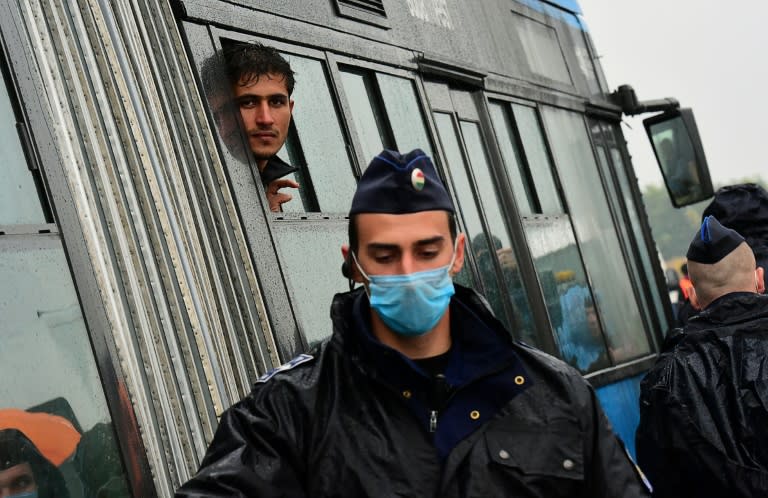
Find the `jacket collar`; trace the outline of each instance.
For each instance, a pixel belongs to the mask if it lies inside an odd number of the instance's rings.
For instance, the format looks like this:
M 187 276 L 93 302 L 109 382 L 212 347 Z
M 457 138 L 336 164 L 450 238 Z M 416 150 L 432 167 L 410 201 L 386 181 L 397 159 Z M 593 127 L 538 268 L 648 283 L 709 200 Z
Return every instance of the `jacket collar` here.
M 299 170 L 298 168 L 290 165 L 276 155 L 269 159 L 263 171 L 260 171 L 260 176 L 262 181 L 265 186 L 277 179 Z

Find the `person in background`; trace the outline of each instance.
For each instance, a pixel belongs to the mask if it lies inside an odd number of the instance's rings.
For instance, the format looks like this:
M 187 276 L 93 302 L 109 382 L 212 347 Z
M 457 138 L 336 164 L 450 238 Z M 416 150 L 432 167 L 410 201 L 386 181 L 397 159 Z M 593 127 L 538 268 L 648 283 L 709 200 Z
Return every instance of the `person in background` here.
M 31 413 L 16 409 L 0 409 L 0 498 L 68 498 L 70 495 L 62 475 L 58 468 L 63 462 L 72 457 L 80 440 L 80 433 L 64 418 L 43 413 Z
M 768 296 L 764 295 L 764 269 L 756 266 L 754 254 L 740 234 L 721 225 L 715 217 L 708 215 L 691 243 L 687 255 L 689 272 L 693 287 L 690 297 L 692 304 L 701 311 L 692 317 L 672 347 L 665 351 L 641 383 L 640 421 L 636 437 L 638 461 L 654 488 L 654 498 L 710 498 L 768 497 L 768 371 L 765 364 L 768 353 Z
M 610 427 L 591 386 L 575 370 L 559 360 L 513 340 L 479 294 L 452 282 L 464 263 L 465 235 L 457 232 L 454 206 L 430 159 L 419 149 L 404 155 L 386 150 L 373 159 L 360 179 L 349 215 L 349 245 L 342 248 L 348 275 L 362 287 L 335 296 L 331 308 L 333 337 L 258 380 L 249 396 L 226 411 L 197 474 L 177 491 L 176 497 L 387 497 L 484 497 L 500 496 L 612 498 L 649 496 L 641 476 Z

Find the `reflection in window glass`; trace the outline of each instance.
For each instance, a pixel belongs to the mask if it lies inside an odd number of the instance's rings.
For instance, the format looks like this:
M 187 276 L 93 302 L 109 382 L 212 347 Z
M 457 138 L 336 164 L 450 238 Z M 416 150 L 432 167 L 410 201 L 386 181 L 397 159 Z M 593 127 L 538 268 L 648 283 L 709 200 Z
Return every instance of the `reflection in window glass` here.
M 347 243 L 347 221 L 314 223 L 282 221 L 273 225 L 282 269 L 286 279 L 297 321 L 307 341 L 311 345 L 330 336 L 332 329 L 329 312 L 333 297 L 336 293 L 348 290 L 347 280 L 341 274 L 341 246 Z
M 528 176 L 525 170 L 524 163 L 519 151 L 511 122 L 507 113 L 504 108 L 506 104 L 491 102 L 490 107 L 490 113 L 498 140 L 508 177 L 511 183 L 518 210 L 521 216 L 530 215 L 537 212 L 535 197 L 528 183 Z
M 3 155 L 3 164 L 0 168 L 0 226 L 20 224 L 42 224 L 46 222 L 32 174 L 29 169 L 21 145 L 18 132 L 15 126 L 14 114 L 8 92 L 4 82 L 0 81 L 0 136 L 0 149 Z
M 422 150 L 432 158 L 433 154 L 427 131 L 412 81 L 408 79 L 377 73 L 376 75 L 384 104 L 394 136 L 397 149 L 403 153 L 418 148 Z
M 447 160 L 447 168 L 452 178 L 465 227 L 468 247 L 476 261 L 485 296 L 489 302 L 495 314 L 501 321 L 506 322 L 506 316 L 502 302 L 502 293 L 497 280 L 492 256 L 489 250 L 489 246 L 467 174 L 459 143 L 459 138 L 455 131 L 451 116 L 443 113 L 434 114 L 440 140 Z M 462 274 L 468 268 L 465 264 Z
M 356 188 L 356 181 L 347 151 L 346 143 L 344 137 L 322 65 L 319 61 L 293 55 L 286 55 L 294 71 L 302 77 L 297 79 L 293 95 L 295 103 L 293 118 L 301 145 L 304 157 L 320 210 L 324 212 L 347 212 Z
M 93 357 L 88 335 L 61 243 L 56 236 L 30 236 L 5 236 L 0 239 L 0 280 L 7 285 L 0 286 L 0 314 L 3 320 L 0 355 L 0 418 L 5 417 L 14 409 L 42 412 L 65 418 L 78 434 L 79 440 L 73 453 L 60 466 L 50 466 L 52 478 L 38 484 L 38 491 L 62 485 L 65 478 L 70 496 L 98 497 L 107 494 L 121 498 L 129 495 L 101 383 Z M 7 429 L 0 432 L 0 439 L 9 436 Z M 65 496 L 61 493 L 47 496 Z
M 513 23 L 527 58 L 530 70 L 534 74 L 567 84 L 572 84 L 571 80 L 555 29 L 547 25 L 513 12 Z
M 631 283 L 627 277 L 627 268 L 610 213 L 610 207 L 603 190 L 584 121 L 580 114 L 545 106 L 543 113 L 546 125 L 551 134 L 553 152 L 561 179 L 568 187 L 565 192 L 570 208 L 574 228 L 581 247 L 585 265 L 592 283 L 598 310 L 601 315 L 611 356 L 616 364 L 648 353 L 650 349 Z
M 369 91 L 369 87 L 366 83 L 364 75 L 345 71 L 341 71 L 342 82 L 347 100 L 352 113 L 352 120 L 363 150 L 363 156 L 366 161 L 363 168 L 385 148 L 383 139 L 384 133 L 384 128 L 373 106 L 373 95 Z
M 506 287 L 507 297 L 515 315 L 515 329 L 519 338 L 535 346 L 539 342 L 535 339 L 533 320 L 525 289 L 519 271 L 518 262 L 513 250 L 510 236 L 500 207 L 501 203 L 495 188 L 490 168 L 483 144 L 479 126 L 477 123 L 461 121 L 461 129 L 476 182 L 478 194 L 484 206 L 484 211 L 497 257 L 502 270 Z
M 300 185 L 300 189 L 284 189 L 283 192 L 290 193 L 293 197 L 290 202 L 282 204 L 281 208 L 283 212 L 301 212 L 314 211 L 310 200 L 309 183 L 305 177 L 304 170 L 300 169 L 282 178 L 294 180 Z M 278 156 L 284 161 L 291 165 L 299 167 L 303 163 L 296 137 L 293 133 L 289 133 L 283 148 L 278 152 Z
M 561 355 L 564 360 L 584 373 L 606 367 L 610 365 L 598 317 L 569 220 L 564 216 L 560 218 L 545 218 L 525 219 L 524 223 L 527 241 L 531 251 Z
M 615 170 L 628 213 L 631 228 L 638 245 L 643 274 L 648 276 L 651 281 L 654 271 L 648 250 L 645 244 L 639 216 L 634 200 L 626 169 L 619 146 L 618 126 L 603 124 L 604 132 L 610 137 L 609 146 L 610 154 L 615 166 Z M 662 330 L 667 330 L 668 324 L 657 286 L 649 285 L 657 317 Z
M 552 214 L 564 212 L 553 174 L 553 170 L 549 155 L 547 151 L 543 132 L 537 118 L 535 109 L 524 105 L 512 104 L 513 113 L 528 163 L 541 209 L 543 214 Z
M 622 215 L 622 208 L 618 194 L 612 176 L 612 170 L 605 145 L 605 140 L 601 130 L 600 122 L 595 121 L 591 121 L 591 130 L 597 153 L 598 161 L 597 161 L 606 184 L 606 190 L 613 212 L 617 213 L 616 219 L 616 223 L 619 227 L 621 239 L 624 243 L 627 253 L 631 255 L 631 241 L 628 227 Z M 630 257 L 627 262 L 630 271 L 629 276 L 632 282 L 636 283 L 636 289 L 639 287 L 637 294 L 641 305 L 641 310 L 644 316 L 648 319 L 650 313 L 645 295 L 641 290 L 643 286 L 641 276 L 637 267 L 637 263 L 634 257 Z

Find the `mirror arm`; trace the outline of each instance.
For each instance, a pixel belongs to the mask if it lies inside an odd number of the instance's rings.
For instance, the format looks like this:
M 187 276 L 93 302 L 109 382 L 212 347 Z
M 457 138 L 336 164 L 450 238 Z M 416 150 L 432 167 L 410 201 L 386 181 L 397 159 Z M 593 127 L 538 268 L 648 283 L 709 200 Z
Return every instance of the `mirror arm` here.
M 623 113 L 627 115 L 636 115 L 651 112 L 667 111 L 679 108 L 680 106 L 679 102 L 673 98 L 668 98 L 643 101 L 638 101 L 635 91 L 630 85 L 621 85 L 618 89 L 609 95 L 610 101 L 622 108 Z

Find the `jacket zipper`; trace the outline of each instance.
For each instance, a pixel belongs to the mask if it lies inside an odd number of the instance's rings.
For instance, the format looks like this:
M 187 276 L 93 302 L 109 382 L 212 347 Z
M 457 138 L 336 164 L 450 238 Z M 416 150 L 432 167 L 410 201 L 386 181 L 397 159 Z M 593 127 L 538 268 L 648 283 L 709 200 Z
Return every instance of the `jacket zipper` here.
M 430 432 L 433 433 L 436 431 L 438 418 L 438 411 L 433 409 L 430 413 L 430 417 L 429 426 Z

